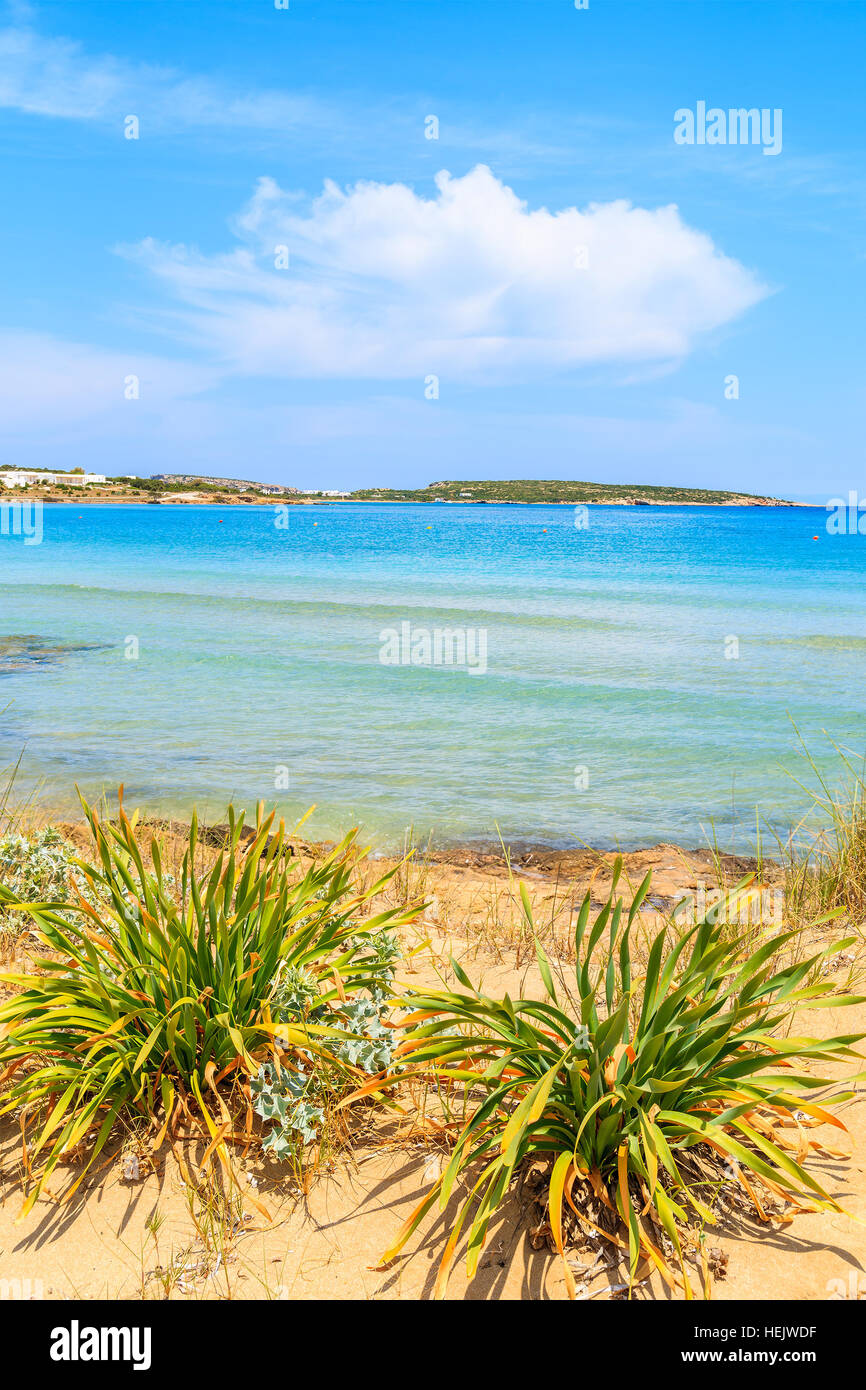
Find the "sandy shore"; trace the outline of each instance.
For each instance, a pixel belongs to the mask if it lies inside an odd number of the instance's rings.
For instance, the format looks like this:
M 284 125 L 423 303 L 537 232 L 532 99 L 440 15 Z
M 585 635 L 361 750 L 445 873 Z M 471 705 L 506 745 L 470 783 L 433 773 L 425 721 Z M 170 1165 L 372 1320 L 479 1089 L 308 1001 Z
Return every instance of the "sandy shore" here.
M 97 492 L 83 489 L 80 497 L 60 497 L 47 493 L 9 491 L 0 493 L 0 500 L 33 502 L 37 501 L 47 505 L 73 508 L 90 505 L 155 505 L 166 506 L 191 505 L 226 506 L 323 505 L 333 505 L 331 499 L 306 499 L 276 495 L 272 497 L 230 493 L 215 497 L 204 495 L 167 494 L 156 499 L 149 495 L 136 496 L 123 493 Z
M 419 1131 L 410 1113 L 397 1118 L 373 1107 L 354 1116 L 349 1147 L 310 1176 L 305 1192 L 277 1165 L 254 1150 L 238 1159 L 242 1193 L 227 1217 L 197 1169 L 202 1146 L 189 1143 L 181 1154 L 187 1173 L 166 1147 L 131 1180 L 127 1159 L 133 1138 L 122 1134 L 107 1161 L 87 1178 L 68 1206 L 41 1200 L 20 1227 L 13 1224 L 21 1202 L 21 1149 L 17 1126 L 10 1118 L 0 1124 L 0 1240 L 4 1277 L 36 1290 L 33 1297 L 68 1298 L 424 1299 L 431 1295 L 448 1215 L 431 1214 L 401 1259 L 385 1270 L 377 1263 L 403 1220 L 441 1170 L 446 1150 Z M 510 868 L 490 846 L 419 855 L 401 867 L 385 894 L 388 904 L 421 898 L 427 905 L 416 923 L 401 932 L 409 957 L 402 976 L 409 985 L 453 983 L 452 958 L 489 994 L 540 995 L 533 947 L 522 924 L 517 885 L 525 883 L 547 953 L 567 959 L 573 908 L 585 891 L 604 899 L 614 855 L 525 849 L 515 854 Z M 866 1110 L 862 1086 L 843 1112 L 852 1161 L 823 1161 L 820 1175 L 848 1214 L 801 1215 L 789 1223 L 731 1210 L 710 1233 L 717 1299 L 820 1299 L 866 1295 L 866 1217 Z M 503 1208 L 472 1284 L 458 1263 L 448 1288 L 449 1299 L 560 1299 L 566 1297 L 561 1267 L 545 1235 L 532 1190 L 520 1190 Z M 641 912 L 648 933 L 676 898 L 718 881 L 718 869 L 731 884 L 753 869 L 754 861 L 661 845 L 623 856 L 622 892 L 627 900 L 650 868 L 654 890 Z M 825 1008 L 801 1014 L 802 1031 L 822 1035 L 866 1029 L 866 1005 L 843 1012 Z M 614 1251 L 608 1251 L 582 1282 L 582 1298 L 614 1298 L 627 1275 Z M 183 827 L 162 822 L 152 826 L 164 843 L 168 867 L 184 845 Z M 635 1295 L 664 1300 L 671 1294 L 656 1275 L 646 1274 Z M 298 839 L 292 846 L 301 864 L 320 856 L 323 847 Z M 398 861 L 377 858 L 362 865 L 362 874 L 375 878 Z M 84 850 L 88 842 L 81 824 L 61 827 Z M 780 869 L 765 865 L 765 885 L 779 881 Z M 60 1190 L 76 1175 L 73 1162 L 55 1185 Z M 223 832 L 214 826 L 203 837 L 215 847 Z M 825 927 L 815 933 L 815 944 L 826 942 Z

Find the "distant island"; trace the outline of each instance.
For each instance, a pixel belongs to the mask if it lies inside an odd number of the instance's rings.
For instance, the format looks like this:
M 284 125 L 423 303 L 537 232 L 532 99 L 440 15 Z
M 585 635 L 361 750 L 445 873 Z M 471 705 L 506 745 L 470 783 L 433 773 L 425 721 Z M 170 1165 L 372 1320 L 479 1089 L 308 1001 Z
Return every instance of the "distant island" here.
M 771 497 L 728 491 L 633 484 L 612 484 L 581 481 L 537 480 L 528 479 L 505 481 L 450 481 L 433 483 L 422 489 L 364 489 L 350 494 L 356 500 L 426 502 L 524 504 L 680 505 L 753 506 L 796 506 L 794 502 Z
M 85 474 L 83 470 L 16 470 L 10 465 L 0 465 L 0 486 L 48 501 L 103 502 L 178 504 L 259 505 L 264 501 L 300 505 L 322 502 L 399 502 L 453 504 L 609 505 L 796 506 L 795 501 L 731 491 L 636 484 L 595 483 L 584 481 L 534 480 L 443 481 L 416 489 L 368 488 L 350 492 L 333 489 L 303 490 L 291 485 L 190 474 L 160 474 L 149 476 Z

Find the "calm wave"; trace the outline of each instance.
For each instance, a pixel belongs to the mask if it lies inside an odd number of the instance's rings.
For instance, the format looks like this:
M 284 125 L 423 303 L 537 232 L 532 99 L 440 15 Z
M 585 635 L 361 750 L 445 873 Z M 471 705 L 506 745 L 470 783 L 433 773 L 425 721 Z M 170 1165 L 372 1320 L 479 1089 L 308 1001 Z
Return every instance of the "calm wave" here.
M 0 766 L 24 754 L 22 778 L 58 807 L 70 806 L 76 781 L 91 795 L 125 782 L 128 799 L 155 814 L 219 814 L 229 796 L 250 807 L 261 798 L 295 819 L 316 802 L 308 831 L 328 837 L 357 822 L 382 845 L 400 839 L 406 826 L 444 840 L 505 836 L 554 844 L 704 843 L 714 822 L 725 845 L 750 842 L 756 809 L 780 828 L 804 811 L 805 798 L 784 770 L 801 773 L 792 718 L 817 752 L 826 745 L 821 730 L 858 752 L 863 748 L 866 537 L 827 535 L 823 509 L 593 508 L 583 530 L 570 507 L 343 505 L 291 507 L 283 529 L 271 507 L 46 506 L 42 545 L 0 536 Z M 442 629 L 485 643 L 485 663 L 415 665 L 382 663 L 385 634 L 408 635 L 420 657 Z

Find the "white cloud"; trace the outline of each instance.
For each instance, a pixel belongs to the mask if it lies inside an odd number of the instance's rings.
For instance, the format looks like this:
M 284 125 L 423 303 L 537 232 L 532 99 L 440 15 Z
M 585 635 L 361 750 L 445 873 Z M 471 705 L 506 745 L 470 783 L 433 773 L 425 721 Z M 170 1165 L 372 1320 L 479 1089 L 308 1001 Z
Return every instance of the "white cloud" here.
M 243 92 L 202 77 L 191 77 L 172 68 L 133 63 L 107 55 L 91 55 L 77 42 L 61 37 L 47 37 L 22 24 L 0 30 L 0 107 L 13 108 L 31 114 L 82 121 L 121 121 L 126 114 L 137 114 L 149 129 L 174 130 L 187 127 L 264 130 L 284 133 L 314 120 L 321 126 L 328 127 L 332 120 L 325 106 L 312 99 L 281 91 Z
M 439 173 L 435 198 L 424 198 L 404 184 L 359 183 L 345 191 L 332 182 L 307 206 L 266 177 L 234 224 L 240 244 L 224 255 L 206 256 L 184 246 L 165 246 L 149 240 L 123 250 L 160 279 L 185 309 L 185 331 L 235 371 L 268 376 L 405 378 L 437 372 L 455 376 L 567 369 L 591 364 L 676 362 L 691 351 L 701 336 L 734 320 L 769 292 L 752 272 L 718 250 L 709 236 L 686 225 L 675 205 L 648 210 L 623 201 L 560 210 L 532 209 L 482 164 L 461 178 Z M 290 269 L 275 269 L 275 251 L 289 247 Z

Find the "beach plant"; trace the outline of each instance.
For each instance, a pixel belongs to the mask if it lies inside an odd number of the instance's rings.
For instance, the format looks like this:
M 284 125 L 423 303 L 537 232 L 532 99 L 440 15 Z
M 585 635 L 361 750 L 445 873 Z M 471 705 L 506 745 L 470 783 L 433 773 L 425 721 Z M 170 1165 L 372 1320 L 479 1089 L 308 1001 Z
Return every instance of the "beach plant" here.
M 18 902 L 53 901 L 67 904 L 78 892 L 94 902 L 82 871 L 75 867 L 76 847 L 57 829 L 49 825 L 33 832 L 7 833 L 0 841 L 0 882 Z M 15 939 L 27 925 L 27 919 L 18 911 L 6 911 L 0 901 L 0 939 Z
M 27 807 L 16 794 L 16 781 L 23 757 L 23 749 L 14 765 L 0 770 L 0 837 L 4 838 L 19 826 Z M 0 708 L 0 715 L 5 714 L 10 705 Z M 0 664 L 2 664 L 2 650 L 0 650 Z M 2 648 L 2 639 L 0 639 L 0 648 Z
M 38 901 L 45 897 L 68 899 L 67 881 L 70 863 L 75 854 L 74 847 L 69 846 L 60 834 L 49 827 L 46 831 L 31 835 L 20 833 L 7 833 L 0 841 L 0 883 L 9 889 L 16 898 L 25 901 Z M 7 942 L 28 927 L 28 921 L 19 913 L 7 913 L 0 903 L 0 938 Z
M 708 1194 L 733 1181 L 763 1218 L 768 1202 L 795 1209 L 840 1210 L 807 1164 L 815 1151 L 834 1152 L 808 1134 L 819 1123 L 845 1129 L 832 1107 L 852 1095 L 841 1090 L 815 1103 L 808 1094 L 834 1084 L 810 1068 L 855 1058 L 860 1033 L 824 1038 L 781 1036 L 797 1006 L 840 1008 L 863 1000 L 833 993 L 830 980 L 806 983 L 821 960 L 851 944 L 839 941 L 809 959 L 785 963 L 793 932 L 777 934 L 755 950 L 716 921 L 718 906 L 688 931 L 666 919 L 642 955 L 635 949 L 646 928 L 639 911 L 651 884 L 648 873 L 626 913 L 616 890 L 622 862 L 617 859 L 609 898 L 593 919 L 588 893 L 575 920 L 573 980 L 555 976 L 544 950 L 536 948 L 544 998 L 491 998 L 472 986 L 461 966 L 451 963 L 462 990 L 414 991 L 402 1001 L 413 1011 L 403 1021 L 395 1073 L 367 1084 L 364 1093 L 408 1079 L 425 1080 L 461 1112 L 451 1159 L 382 1259 L 393 1260 L 434 1205 L 446 1209 L 460 1182 L 466 1184 L 441 1263 L 435 1294 L 443 1297 L 450 1267 L 465 1231 L 469 1277 L 475 1273 L 491 1222 L 518 1177 L 538 1159 L 547 1164 L 547 1216 L 552 1243 L 561 1256 L 570 1295 L 576 1286 L 567 1257 L 565 1226 L 608 1240 L 628 1255 L 630 1289 L 642 1259 L 673 1288 L 693 1296 L 685 1260 L 701 1249 L 696 1231 L 717 1220 Z M 534 932 L 530 899 L 521 884 L 523 911 Z
M 394 1056 L 395 1035 L 392 1021 L 392 983 L 401 948 L 393 933 L 383 930 L 374 936 L 350 938 L 347 945 L 357 951 L 353 966 L 362 973 L 364 983 L 349 993 L 335 994 L 332 986 L 322 993 L 316 976 L 307 969 L 291 965 L 282 969 L 269 1002 L 271 1017 L 276 1023 L 292 1025 L 298 1031 L 318 1028 L 318 1058 L 300 1048 L 298 1066 L 286 1069 L 278 1063 L 263 1063 L 250 1083 L 254 1109 L 261 1119 L 272 1124 L 263 1144 L 264 1151 L 278 1159 L 297 1160 L 302 1147 L 316 1140 L 325 1121 L 328 1106 L 345 1091 L 345 1063 L 352 1071 L 375 1075 L 390 1067 Z M 329 976 L 325 976 L 325 984 L 333 986 Z M 337 1067 L 326 1065 L 332 1059 Z
M 808 785 L 795 776 L 794 781 L 809 796 L 810 811 L 784 840 L 776 836 L 785 876 L 785 900 L 792 918 L 804 922 L 828 910 L 841 909 L 844 918 L 863 936 L 866 925 L 866 759 L 855 759 L 830 739 L 830 745 L 835 755 L 835 776 L 829 767 L 819 765 L 794 725 L 814 785 Z
M 168 884 L 158 840 L 151 837 L 146 855 L 137 835 L 137 816 L 127 817 L 121 799 L 117 819 L 107 823 L 83 802 L 95 853 L 74 863 L 88 886 L 72 901 L 24 902 L 9 886 L 0 886 L 2 910 L 28 917 L 41 951 L 32 955 L 29 971 L 0 976 L 15 992 L 0 1007 L 0 1114 L 20 1111 L 27 1167 L 34 1180 L 22 1216 L 30 1209 L 62 1157 L 82 1152 L 86 1162 L 66 1196 L 71 1195 L 106 1144 L 118 1119 L 145 1117 L 156 1147 L 183 1129 L 206 1137 L 205 1165 L 216 1157 L 231 1176 L 228 1145 L 253 1143 L 254 1103 L 263 1104 L 265 1065 L 308 1077 L 327 1067 L 333 1093 L 336 1073 L 343 1092 L 357 1086 L 371 1040 L 370 1021 L 356 1012 L 359 999 L 384 1007 L 397 949 L 389 929 L 415 917 L 412 908 L 365 914 L 389 876 L 356 891 L 354 870 L 361 855 L 353 833 L 306 870 L 293 856 L 282 825 L 258 808 L 254 837 L 242 848 L 243 816 L 229 806 L 226 842 L 207 870 L 196 872 L 199 827 L 193 816 L 178 884 Z

